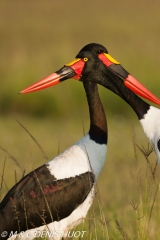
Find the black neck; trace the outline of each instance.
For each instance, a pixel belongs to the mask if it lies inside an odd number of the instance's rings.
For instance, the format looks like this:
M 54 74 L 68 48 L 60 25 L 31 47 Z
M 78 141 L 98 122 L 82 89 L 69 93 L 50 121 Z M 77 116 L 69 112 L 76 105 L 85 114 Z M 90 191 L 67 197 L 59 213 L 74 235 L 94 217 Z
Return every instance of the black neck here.
M 137 95 L 130 90 L 124 86 L 123 89 L 123 91 L 121 91 L 121 94 L 118 94 L 121 98 L 125 100 L 132 108 L 135 112 L 138 117 L 139 120 L 145 117 L 143 116 L 146 114 L 150 107 L 150 105 L 137 96 Z
M 111 90 L 111 91 L 115 93 L 128 103 L 133 109 L 137 115 L 139 120 L 142 119 L 147 112 L 150 107 L 151 106 L 140 98 L 133 92 L 124 85 L 124 80 L 122 80 L 118 75 L 117 77 L 115 73 L 113 77 L 113 72 L 111 72 L 108 68 L 104 68 L 106 69 L 101 70 L 101 74 L 96 82 Z M 106 81 L 106 77 L 107 79 L 111 79 L 111 81 Z
M 105 114 L 100 98 L 98 93 L 98 89 L 97 85 L 93 82 L 83 82 L 84 87 L 86 92 L 87 99 L 89 107 L 90 119 L 90 127 L 89 134 L 91 139 L 100 144 L 106 144 L 107 142 L 108 136 L 107 123 Z

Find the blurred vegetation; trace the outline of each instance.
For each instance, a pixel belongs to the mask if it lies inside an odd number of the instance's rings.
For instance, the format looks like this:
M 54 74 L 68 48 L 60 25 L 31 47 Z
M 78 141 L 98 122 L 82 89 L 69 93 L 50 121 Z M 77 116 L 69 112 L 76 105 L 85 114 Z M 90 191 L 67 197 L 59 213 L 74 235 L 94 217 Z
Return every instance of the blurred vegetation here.
M 89 123 L 88 110 L 84 89 L 82 84 L 73 80 L 66 81 L 52 88 L 26 95 L 18 95 L 17 93 L 32 83 L 59 69 L 66 63 L 70 62 L 84 45 L 93 42 L 100 43 L 107 47 L 111 56 L 120 61 L 123 67 L 160 98 L 159 82 L 160 78 L 159 68 L 160 64 L 159 52 L 160 32 L 160 2 L 156 0 L 129 1 L 124 0 L 115 2 L 106 0 L 92 1 L 39 0 L 31 1 L 17 0 L 11 1 L 1 0 L 0 5 L 0 74 L 1 78 L 0 97 L 0 171 L 2 175 L 3 164 L 6 159 L 6 165 L 4 175 L 5 183 L 3 188 L 2 197 L 9 188 L 21 177 L 23 172 L 15 163 L 9 154 L 11 154 L 26 172 L 26 173 L 46 162 L 41 152 L 32 139 L 14 119 L 18 119 L 38 141 L 50 159 L 71 145 L 83 136 L 83 127 L 87 133 Z M 134 148 L 134 141 L 140 146 L 148 147 L 148 142 L 134 113 L 127 104 L 106 89 L 99 87 L 100 94 L 106 111 L 109 129 L 109 138 L 107 160 L 104 168 L 99 178 L 98 185 L 106 221 L 110 221 L 112 227 L 110 233 L 111 239 L 147 239 L 147 238 L 125 238 L 119 233 L 116 220 L 127 231 L 130 237 L 133 231 L 132 236 L 139 236 L 136 232 L 139 227 L 133 219 L 133 208 L 131 204 L 132 200 L 137 204 L 141 197 L 137 184 L 137 178 Z M 144 156 L 137 150 L 139 162 L 138 168 L 141 173 L 142 181 L 142 191 L 145 189 L 146 178 L 150 187 L 148 201 L 152 204 L 155 192 L 149 173 L 147 176 L 148 166 Z M 156 207 L 150 227 L 154 230 L 147 235 L 149 239 L 158 239 L 159 234 L 157 224 L 159 217 L 156 213 Z M 150 157 L 151 164 L 155 165 L 156 157 L 153 152 Z M 156 183 L 160 180 L 160 170 L 157 166 L 156 177 Z M 117 232 L 117 237 L 113 237 L 111 233 Z M 145 190 L 141 198 L 145 197 Z
M 0 103 L 0 114 L 18 113 L 29 114 L 36 116 L 45 115 L 59 115 L 67 114 L 68 110 L 64 105 L 66 99 L 73 104 L 73 109 L 76 103 L 83 107 L 86 101 L 84 95 L 82 95 L 83 89 L 77 82 L 71 84 L 70 81 L 64 83 L 51 89 L 29 95 L 21 96 L 17 95 L 18 92 L 32 83 L 57 70 L 66 63 L 71 61 L 82 47 L 91 42 L 101 43 L 108 48 L 110 54 L 116 59 L 130 72 L 140 81 L 156 94 L 159 95 L 158 85 L 160 76 L 158 71 L 160 62 L 159 54 L 160 30 L 159 11 L 160 3 L 157 1 L 133 1 L 128 5 L 126 0 L 115 2 L 102 0 L 92 4 L 92 1 L 56 1 L 47 0 L 46 2 L 40 0 L 30 1 L 13 1 L 15 2 L 4 1 L 0 1 L 0 51 L 1 55 L 0 62 L 1 86 Z M 105 104 L 110 101 L 113 103 L 107 105 L 107 112 L 115 113 L 116 112 L 121 113 L 122 109 L 124 113 L 128 110 L 127 105 L 122 101 L 118 101 L 114 95 L 103 89 L 101 94 Z

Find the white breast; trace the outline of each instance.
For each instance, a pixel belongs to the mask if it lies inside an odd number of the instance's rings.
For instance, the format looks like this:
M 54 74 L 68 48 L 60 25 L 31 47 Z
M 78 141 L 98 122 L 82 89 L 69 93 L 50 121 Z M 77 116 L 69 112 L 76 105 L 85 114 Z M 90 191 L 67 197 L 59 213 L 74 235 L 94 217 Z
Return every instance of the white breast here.
M 58 179 L 62 179 L 76 176 L 77 175 L 84 173 L 91 170 L 92 167 L 92 169 L 96 177 L 97 177 L 103 166 L 106 158 L 106 152 L 107 148 L 106 144 L 98 144 L 94 142 L 94 141 L 90 139 L 89 134 L 86 134 L 82 139 L 55 158 L 48 163 L 48 167 L 52 175 L 53 175 Z

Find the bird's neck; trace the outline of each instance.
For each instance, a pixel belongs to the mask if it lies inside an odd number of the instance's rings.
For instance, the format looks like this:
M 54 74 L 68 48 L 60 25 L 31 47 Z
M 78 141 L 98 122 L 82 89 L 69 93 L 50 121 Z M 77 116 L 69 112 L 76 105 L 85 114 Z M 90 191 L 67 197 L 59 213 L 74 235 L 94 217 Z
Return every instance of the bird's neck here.
M 138 117 L 139 120 L 142 119 L 149 109 L 150 107 L 150 105 L 144 101 L 133 92 L 127 88 L 126 87 L 123 82 L 119 81 L 117 84 L 116 89 L 113 85 L 112 87 L 113 87 L 112 91 L 122 98 L 125 101 L 130 105 L 135 112 Z
M 105 114 L 100 98 L 98 93 L 98 89 L 97 84 L 96 84 L 93 82 L 83 82 L 86 93 L 88 103 L 89 107 L 90 119 L 90 127 L 89 134 L 91 139 L 100 144 L 106 144 L 107 142 L 108 134 L 107 123 Z
M 143 119 L 145 114 L 147 113 L 150 107 L 150 105 L 144 101 L 135 94 L 132 92 L 128 92 L 130 93 L 125 96 L 123 96 L 123 98 L 132 108 L 135 112 L 138 117 L 139 120 Z

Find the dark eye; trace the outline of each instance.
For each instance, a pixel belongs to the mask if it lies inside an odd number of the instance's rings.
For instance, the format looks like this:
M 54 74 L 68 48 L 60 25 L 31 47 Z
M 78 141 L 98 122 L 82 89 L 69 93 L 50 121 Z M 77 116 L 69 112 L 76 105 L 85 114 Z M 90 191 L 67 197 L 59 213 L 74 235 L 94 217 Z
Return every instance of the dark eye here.
M 160 138 L 157 143 L 157 146 L 160 152 Z
M 102 53 L 101 49 L 100 51 L 99 49 L 98 54 Z

